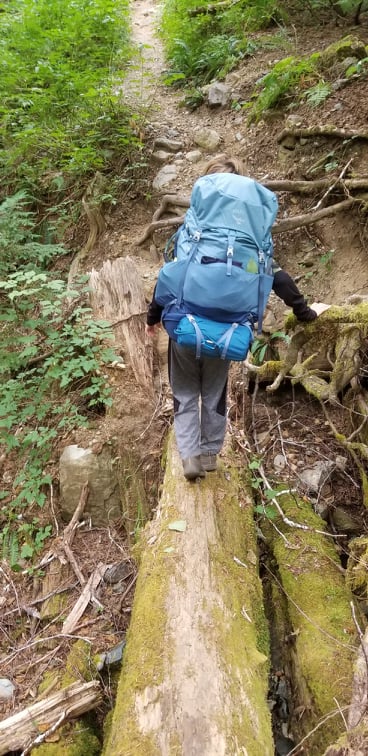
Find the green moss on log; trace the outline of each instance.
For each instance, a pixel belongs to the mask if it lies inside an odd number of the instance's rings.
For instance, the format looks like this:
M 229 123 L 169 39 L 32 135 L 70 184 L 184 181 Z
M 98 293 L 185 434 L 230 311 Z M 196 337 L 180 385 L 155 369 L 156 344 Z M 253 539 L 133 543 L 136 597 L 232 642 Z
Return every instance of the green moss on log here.
M 244 682 L 253 693 L 253 701 L 233 712 L 232 721 L 221 723 L 221 730 L 231 732 L 227 753 L 235 753 L 234 744 L 246 744 L 249 754 L 266 753 L 271 731 L 270 714 L 265 704 L 268 687 L 269 659 L 269 633 L 263 605 L 262 588 L 258 573 L 257 541 L 253 516 L 253 502 L 250 496 L 243 494 L 240 500 L 233 492 L 223 497 L 216 496 L 216 519 L 220 535 L 217 545 L 211 551 L 211 562 L 213 571 L 228 612 L 224 612 L 220 606 L 213 609 L 212 635 L 222 664 L 226 666 L 231 687 L 231 699 L 241 701 Z M 211 482 L 214 488 L 219 489 L 219 476 L 213 476 Z M 240 480 L 234 490 L 241 491 Z M 248 481 L 244 480 L 244 492 L 248 487 Z M 260 740 L 260 732 L 265 737 L 264 744 Z M 236 476 L 236 470 L 232 467 L 232 477 Z M 236 562 L 234 556 L 242 563 Z
M 210 653 L 215 653 L 227 690 L 231 716 L 214 713 L 214 723 L 225 740 L 227 753 L 240 753 L 244 747 L 251 756 L 270 756 L 274 749 L 267 701 L 268 675 L 268 633 L 262 605 L 262 590 L 257 571 L 256 539 L 252 514 L 252 502 L 244 497 L 239 501 L 239 482 L 231 470 L 231 483 L 220 468 L 219 473 L 209 475 L 201 483 L 190 487 L 190 507 L 199 512 L 210 501 L 216 506 L 216 543 L 209 543 L 211 571 L 210 584 L 215 596 L 219 596 L 218 605 L 204 593 L 199 599 L 209 614 L 204 627 L 199 626 L 202 612 L 196 613 L 197 629 Z M 164 692 L 164 686 L 170 683 L 170 658 L 177 652 L 171 626 L 168 622 L 168 601 L 171 581 L 175 575 L 175 591 L 182 580 L 186 591 L 184 551 L 174 548 L 180 534 L 168 530 L 169 523 L 183 517 L 183 509 L 177 511 L 171 503 L 186 492 L 177 481 L 178 468 L 172 463 L 169 449 L 163 496 L 160 506 L 160 517 L 146 529 L 141 547 L 140 566 L 131 621 L 115 709 L 109 735 L 104 746 L 104 756 L 160 756 L 159 739 L 155 730 L 162 714 L 161 705 L 170 706 Z M 168 735 L 170 756 L 180 756 L 183 751 L 179 730 L 174 727 Z M 151 730 L 146 720 L 147 732 L 139 719 L 141 707 L 152 712 L 155 720 Z M 194 673 L 188 661 L 185 671 L 188 680 Z M 195 516 L 191 521 L 193 528 L 202 518 Z M 234 561 L 235 557 L 247 564 L 246 568 Z M 156 702 L 159 713 L 157 722 L 154 713 Z
M 76 724 L 72 723 L 63 727 L 60 733 L 60 741 L 52 743 L 45 743 L 37 748 L 37 756 L 98 756 L 101 752 L 101 744 L 99 740 L 85 723 L 84 721 Z
M 326 721 L 308 740 L 308 753 L 323 753 L 324 748 L 340 734 L 342 725 L 335 699 L 341 708 L 350 701 L 350 697 L 355 651 L 353 644 L 354 637 L 350 606 L 350 593 L 339 570 L 339 561 L 332 540 L 316 532 L 324 530 L 325 524 L 312 510 L 308 502 L 286 495 L 280 498 L 280 503 L 288 519 L 310 526 L 314 531 L 304 531 L 287 526 L 280 517 L 275 522 L 280 532 L 285 534 L 287 541 L 270 525 L 267 529 L 268 537 L 277 565 L 280 584 L 285 594 L 288 605 L 288 612 L 295 635 L 295 644 L 292 653 L 298 705 L 308 708 L 303 717 L 293 723 L 294 730 L 301 737 L 312 730 L 320 719 L 335 709 L 337 716 Z
M 129 754 L 139 754 L 139 756 L 160 756 L 160 752 L 152 736 L 145 737 L 139 729 L 134 708 L 134 698 L 137 693 L 143 693 L 147 686 L 158 686 L 163 682 L 164 671 L 162 647 L 166 626 L 166 609 L 165 605 L 169 584 L 171 553 L 164 550 L 172 547 L 172 532 L 167 528 L 170 522 L 178 519 L 179 515 L 175 507 L 169 507 L 166 516 L 160 520 L 160 531 L 151 548 L 147 550 L 150 539 L 150 528 L 142 532 L 139 547 L 139 570 L 131 621 L 127 636 L 127 641 L 124 653 L 123 670 L 118 688 L 117 700 L 110 729 L 110 737 L 106 740 L 104 753 Z M 123 731 L 113 725 L 113 720 L 124 722 Z M 167 486 L 172 490 L 172 483 Z

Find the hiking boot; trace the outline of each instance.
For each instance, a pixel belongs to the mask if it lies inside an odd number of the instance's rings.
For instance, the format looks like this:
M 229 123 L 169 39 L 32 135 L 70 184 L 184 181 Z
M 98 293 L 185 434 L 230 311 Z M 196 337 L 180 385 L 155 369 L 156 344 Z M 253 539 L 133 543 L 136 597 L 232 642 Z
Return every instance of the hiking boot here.
M 205 471 L 201 464 L 201 456 L 194 456 L 182 460 L 184 475 L 187 480 L 194 480 L 199 477 L 205 477 Z
M 201 454 L 200 459 L 202 468 L 207 472 L 214 471 L 217 469 L 217 455 L 213 453 L 203 453 L 205 454 Z

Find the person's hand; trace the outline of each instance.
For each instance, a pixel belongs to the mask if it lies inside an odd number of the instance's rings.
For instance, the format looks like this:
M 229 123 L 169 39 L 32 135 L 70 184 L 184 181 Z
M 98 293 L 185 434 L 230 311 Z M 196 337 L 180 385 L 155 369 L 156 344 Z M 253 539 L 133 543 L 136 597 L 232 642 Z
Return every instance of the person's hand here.
M 145 335 L 151 338 L 154 337 L 157 332 L 161 327 L 161 323 L 157 323 L 153 325 L 150 325 L 146 324 L 145 329 Z
M 314 303 L 310 305 L 310 308 L 316 312 L 317 316 L 321 315 L 324 312 L 328 310 L 328 309 L 332 306 L 324 303 L 314 302 Z

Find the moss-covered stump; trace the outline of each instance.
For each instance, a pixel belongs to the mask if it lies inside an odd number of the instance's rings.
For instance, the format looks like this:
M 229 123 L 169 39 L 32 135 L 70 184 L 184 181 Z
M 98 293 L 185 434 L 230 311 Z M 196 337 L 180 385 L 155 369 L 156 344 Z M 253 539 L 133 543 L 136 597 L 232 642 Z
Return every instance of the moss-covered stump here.
M 226 756 L 245 752 L 250 756 L 266 756 L 274 753 L 269 712 L 266 704 L 268 664 L 268 634 L 262 607 L 261 587 L 257 572 L 256 542 L 250 501 L 240 491 L 239 481 L 235 471 L 211 473 L 203 480 L 190 484 L 184 478 L 177 452 L 172 441 L 168 450 L 166 471 L 162 495 L 156 518 L 145 531 L 134 603 L 115 709 L 109 733 L 105 740 L 104 756 L 197 756 Z
M 282 652 L 283 662 L 287 668 L 293 684 L 293 710 L 291 714 L 290 726 L 295 740 L 299 743 L 306 735 L 305 752 L 311 754 L 322 754 L 325 748 L 336 740 L 345 728 L 339 709 L 344 709 L 350 702 L 353 673 L 353 663 L 356 656 L 354 641 L 354 627 L 350 604 L 351 596 L 344 579 L 332 540 L 316 531 L 324 531 L 326 525 L 312 510 L 308 502 L 284 495 L 279 500 L 285 515 L 294 522 L 308 526 L 311 530 L 303 530 L 287 526 L 281 517 L 262 528 L 267 534 L 267 540 L 272 552 L 274 562 L 272 579 L 282 595 L 288 629 L 287 641 Z

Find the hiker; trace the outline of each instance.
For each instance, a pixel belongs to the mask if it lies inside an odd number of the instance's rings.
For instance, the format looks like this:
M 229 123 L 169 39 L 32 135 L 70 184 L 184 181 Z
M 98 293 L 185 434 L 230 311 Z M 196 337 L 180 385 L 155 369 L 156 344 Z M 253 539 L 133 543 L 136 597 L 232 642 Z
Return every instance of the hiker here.
M 195 350 L 182 345 L 170 338 L 169 343 L 168 368 L 174 403 L 174 425 L 177 444 L 182 461 L 184 474 L 188 480 L 193 480 L 217 469 L 217 456 L 223 445 L 226 428 L 226 398 L 229 366 L 232 358 L 228 359 L 218 356 L 199 355 Z M 306 322 L 313 320 L 329 306 L 317 302 L 310 308 L 292 278 L 272 261 L 272 289 L 293 311 L 298 320 Z M 208 163 L 204 175 L 230 173 L 242 176 L 242 167 L 239 160 L 220 154 Z M 157 283 L 147 314 L 146 334 L 151 337 L 159 326 L 164 308 L 156 299 Z M 222 286 L 215 290 L 221 307 L 221 296 Z M 210 266 L 196 265 L 194 271 L 197 276 L 199 269 Z M 214 259 L 205 257 L 201 262 Z M 244 177 L 244 183 L 252 181 Z M 194 319 L 190 314 L 186 317 Z M 263 191 L 269 191 L 260 186 Z M 216 269 L 223 266 L 216 265 Z

